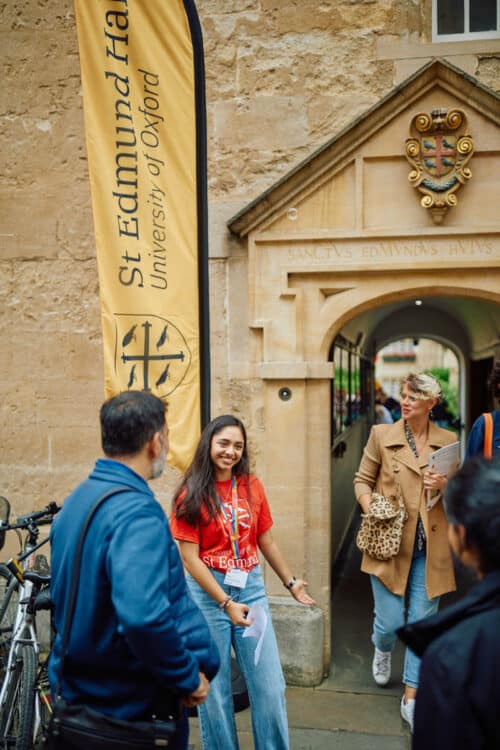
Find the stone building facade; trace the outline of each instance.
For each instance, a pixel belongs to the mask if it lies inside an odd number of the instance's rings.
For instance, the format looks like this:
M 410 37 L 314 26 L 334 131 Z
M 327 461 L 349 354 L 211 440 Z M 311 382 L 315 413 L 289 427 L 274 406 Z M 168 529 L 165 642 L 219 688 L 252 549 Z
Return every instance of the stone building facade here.
M 399 335 L 418 336 L 437 328 L 435 310 L 443 329 L 435 335 L 452 342 L 462 354 L 464 400 L 470 387 L 469 362 L 492 355 L 498 345 L 500 285 L 500 218 L 497 210 L 500 181 L 500 36 L 443 41 L 433 39 L 433 0 L 198 0 L 205 44 L 209 163 L 210 299 L 212 370 L 212 413 L 235 412 L 248 424 L 254 466 L 268 489 L 276 521 L 276 536 L 299 574 L 306 576 L 319 605 L 318 615 L 299 611 L 279 596 L 283 589 L 271 574 L 268 581 L 279 623 L 295 618 L 297 640 L 283 647 L 291 679 L 314 685 L 330 662 L 331 566 L 352 516 L 353 498 L 348 486 L 359 451 L 341 467 L 333 459 L 329 412 L 334 368 L 330 348 L 339 332 L 354 340 L 360 331 L 368 352 Z M 13 0 L 0 9 L 0 37 L 3 63 L 0 287 L 2 296 L 1 424 L 3 440 L 0 493 L 7 496 L 19 514 L 52 499 L 59 500 L 85 476 L 100 450 L 96 416 L 103 396 L 103 366 L 99 294 L 91 214 L 74 9 L 71 0 Z M 409 182 L 404 146 L 413 116 L 437 108 L 464 111 L 473 137 L 472 178 L 457 192 L 458 200 L 438 226 Z M 416 293 L 429 299 L 429 315 L 415 322 L 410 304 Z M 171 470 L 156 489 L 166 508 L 177 475 Z M 297 643 L 306 643 L 297 666 Z M 361 446 L 366 430 L 355 437 Z M 283 387 L 293 396 L 283 401 Z

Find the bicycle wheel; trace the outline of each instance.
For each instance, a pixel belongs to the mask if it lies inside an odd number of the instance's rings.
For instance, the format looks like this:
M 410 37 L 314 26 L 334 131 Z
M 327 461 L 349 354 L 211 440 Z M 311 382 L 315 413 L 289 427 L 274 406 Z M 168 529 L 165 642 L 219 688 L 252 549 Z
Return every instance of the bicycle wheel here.
M 18 602 L 19 594 L 19 584 L 17 580 L 3 564 L 0 564 L 0 670 L 3 671 L 8 654 Z
M 44 736 L 52 714 L 52 706 L 49 681 L 48 676 L 48 655 L 45 660 L 39 663 L 37 674 L 36 687 L 35 717 L 34 750 L 43 750 L 44 744 Z
M 12 673 L 5 710 L 7 714 L 5 722 L 4 734 L 2 738 L 5 748 L 16 750 L 32 750 L 33 744 L 35 709 L 35 689 L 37 665 L 37 659 L 35 651 L 32 645 L 26 644 L 21 647 L 15 671 Z

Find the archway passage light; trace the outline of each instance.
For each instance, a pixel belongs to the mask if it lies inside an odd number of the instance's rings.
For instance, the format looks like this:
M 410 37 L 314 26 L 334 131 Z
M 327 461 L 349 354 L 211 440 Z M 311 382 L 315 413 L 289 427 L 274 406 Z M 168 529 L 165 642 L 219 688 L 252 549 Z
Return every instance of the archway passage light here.
M 417 306 L 421 306 L 423 303 L 424 302 L 420 299 L 416 299 L 418 300 L 415 300 L 415 305 Z

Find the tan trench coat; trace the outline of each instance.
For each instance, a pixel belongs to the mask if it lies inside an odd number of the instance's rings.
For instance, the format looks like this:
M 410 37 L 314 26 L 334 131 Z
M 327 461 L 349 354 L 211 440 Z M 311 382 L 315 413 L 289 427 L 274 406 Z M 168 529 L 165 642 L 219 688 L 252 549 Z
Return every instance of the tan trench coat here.
M 408 514 L 408 519 L 404 526 L 400 550 L 397 556 L 387 561 L 379 561 L 364 553 L 361 568 L 363 572 L 376 575 L 391 592 L 402 596 L 405 592 L 413 553 L 419 511 L 422 519 L 427 539 L 426 570 L 426 588 L 428 597 L 433 598 L 456 589 L 452 558 L 447 536 L 447 526 L 442 499 L 427 513 L 423 483 L 423 474 L 427 467 L 426 459 L 417 461 L 406 439 L 403 419 L 395 423 L 373 426 L 354 480 L 356 497 L 374 491 L 387 496 L 398 496 L 394 467 L 399 478 L 401 490 Z M 455 433 L 438 427 L 431 421 L 429 427 L 429 445 L 431 451 L 456 441 Z

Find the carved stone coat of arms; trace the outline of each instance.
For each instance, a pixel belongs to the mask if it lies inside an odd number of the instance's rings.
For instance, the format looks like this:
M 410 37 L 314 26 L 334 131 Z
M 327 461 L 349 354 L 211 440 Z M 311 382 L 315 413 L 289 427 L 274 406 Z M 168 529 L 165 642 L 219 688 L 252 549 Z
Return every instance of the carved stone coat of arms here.
M 410 184 L 424 194 L 420 205 L 429 210 L 435 223 L 441 223 L 448 208 L 457 205 L 456 191 L 473 175 L 467 165 L 473 153 L 473 141 L 469 133 L 466 115 L 460 110 L 433 109 L 430 114 L 420 113 L 414 116 L 410 125 L 410 136 L 405 143 L 405 155 L 413 168 L 408 177 Z

